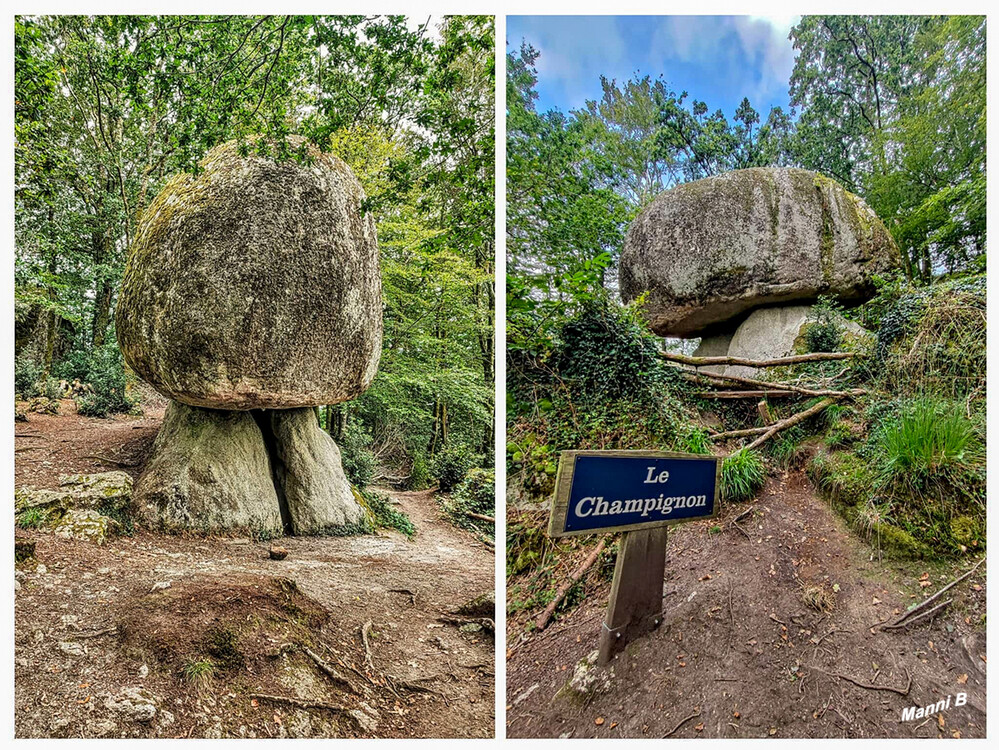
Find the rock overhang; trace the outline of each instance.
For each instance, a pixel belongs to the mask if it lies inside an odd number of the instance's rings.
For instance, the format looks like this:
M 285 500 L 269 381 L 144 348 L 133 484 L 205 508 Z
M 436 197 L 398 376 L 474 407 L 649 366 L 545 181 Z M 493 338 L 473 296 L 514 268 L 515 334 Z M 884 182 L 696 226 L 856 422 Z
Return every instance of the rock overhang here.
M 661 194 L 637 216 L 627 234 L 620 262 L 621 296 L 626 303 L 647 292 L 643 313 L 653 330 L 663 336 L 698 337 L 734 325 L 758 307 L 807 304 L 826 294 L 848 305 L 861 303 L 875 294 L 874 277 L 900 266 L 899 250 L 882 222 L 864 202 L 831 179 L 817 173 L 795 168 L 750 168 L 683 184 Z

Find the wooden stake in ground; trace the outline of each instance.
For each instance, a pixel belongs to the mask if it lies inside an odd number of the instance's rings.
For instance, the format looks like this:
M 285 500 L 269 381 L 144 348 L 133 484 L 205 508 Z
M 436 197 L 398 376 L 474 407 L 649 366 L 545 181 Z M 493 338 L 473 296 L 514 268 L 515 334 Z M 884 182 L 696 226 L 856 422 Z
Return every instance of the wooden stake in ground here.
M 765 426 L 771 426 L 774 424 L 774 420 L 770 412 L 767 401 L 765 399 L 758 402 L 757 409 Z
M 537 619 L 535 624 L 537 630 L 543 630 L 549 623 L 559 605 L 575 584 L 586 574 L 596 561 L 605 547 L 607 539 L 605 536 L 577 569 L 571 574 L 569 579 L 557 590 L 555 597 Z
M 628 531 L 622 537 L 617 559 L 608 608 L 600 633 L 598 664 L 604 665 L 633 638 L 658 627 L 662 621 L 662 599 L 667 533 L 666 527 Z

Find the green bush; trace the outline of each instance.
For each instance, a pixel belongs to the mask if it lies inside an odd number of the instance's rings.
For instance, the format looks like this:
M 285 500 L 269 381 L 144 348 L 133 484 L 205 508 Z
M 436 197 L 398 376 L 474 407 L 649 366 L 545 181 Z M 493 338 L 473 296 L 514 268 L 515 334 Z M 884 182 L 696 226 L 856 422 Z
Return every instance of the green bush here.
M 30 359 L 23 357 L 15 360 L 14 373 L 14 381 L 15 393 L 25 399 L 33 398 L 42 394 L 40 383 L 43 372 L 42 366 Z
M 60 381 L 51 377 L 44 382 L 44 396 L 51 400 L 57 400 L 62 398 L 64 394 L 60 387 Z
M 743 448 L 724 459 L 722 466 L 722 495 L 725 500 L 732 501 L 749 500 L 761 488 L 765 480 L 765 470 L 763 462 L 759 455 L 755 451 Z
M 660 400 L 664 388 L 679 383 L 679 374 L 675 368 L 669 367 L 659 355 L 660 340 L 651 334 L 632 309 L 596 303 L 587 306 L 582 313 L 565 324 L 560 333 L 561 340 L 554 357 L 559 376 L 570 384 L 578 400 L 601 401 L 623 398 L 640 400 Z
M 405 486 L 410 490 L 417 490 L 424 489 L 430 485 L 432 478 L 425 456 L 422 452 L 416 452 L 413 457 L 411 470 Z
M 49 519 L 49 513 L 45 509 L 38 507 L 30 507 L 16 515 L 15 519 L 16 525 L 22 528 L 39 528 L 45 525 Z
M 927 399 L 919 399 L 896 419 L 883 425 L 876 438 L 876 444 L 881 460 L 881 475 L 883 480 L 908 485 L 917 490 L 929 480 L 950 468 L 970 466 L 977 456 L 978 448 L 974 425 L 956 405 L 947 405 Z
M 774 458 L 776 464 L 782 471 L 788 471 L 799 466 L 801 457 L 801 441 L 807 436 L 801 426 L 793 426 L 776 436 L 766 444 L 766 452 Z
M 838 306 L 832 301 L 826 298 L 820 298 L 819 302 L 813 307 L 809 315 L 812 322 L 805 329 L 805 343 L 809 352 L 834 352 L 842 342 L 842 335 L 836 323 L 836 319 L 840 313 Z
M 495 533 L 494 524 L 467 516 L 469 512 L 491 517 L 495 517 L 495 471 L 491 469 L 473 468 L 468 473 L 465 478 L 452 495 L 443 501 L 443 509 L 456 525 L 473 530 L 485 531 L 491 537 Z
M 377 461 L 374 454 L 369 448 L 371 441 L 371 435 L 361 424 L 354 420 L 349 420 L 338 443 L 341 453 L 341 458 L 344 471 L 350 482 L 360 489 L 364 489 L 373 479 L 377 466 Z
M 411 540 L 416 532 L 416 528 L 407 514 L 394 508 L 389 502 L 385 495 L 375 492 L 363 492 L 362 495 L 374 517 L 375 527 L 396 529 L 407 536 Z
M 466 474 L 473 464 L 474 458 L 468 446 L 461 444 L 448 445 L 434 457 L 431 469 L 432 476 L 436 479 L 439 489 L 443 492 L 451 492 L 464 478 Z
M 76 399 L 78 411 L 83 416 L 106 417 L 114 413 L 128 413 L 135 405 L 135 401 L 128 396 L 127 391 L 128 377 L 124 369 L 124 365 L 120 351 L 113 343 L 94 351 L 90 361 L 87 380 L 94 391 Z

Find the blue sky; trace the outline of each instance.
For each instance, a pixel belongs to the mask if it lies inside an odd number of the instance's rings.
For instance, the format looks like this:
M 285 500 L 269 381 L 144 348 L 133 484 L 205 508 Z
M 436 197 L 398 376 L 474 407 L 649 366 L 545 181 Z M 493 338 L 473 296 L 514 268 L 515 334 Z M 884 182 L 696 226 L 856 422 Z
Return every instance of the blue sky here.
M 661 73 L 672 89 L 706 102 L 711 112 L 720 107 L 728 118 L 745 95 L 764 120 L 772 105 L 788 106 L 787 82 L 794 63 L 794 52 L 787 36 L 797 17 L 727 16 L 509 16 L 507 20 L 507 50 L 518 49 L 523 38 L 542 54 L 538 60 L 538 108 L 540 112 L 555 107 L 565 112 L 582 106 L 587 99 L 600 99 L 600 74 L 624 82 L 636 72 L 657 78 Z

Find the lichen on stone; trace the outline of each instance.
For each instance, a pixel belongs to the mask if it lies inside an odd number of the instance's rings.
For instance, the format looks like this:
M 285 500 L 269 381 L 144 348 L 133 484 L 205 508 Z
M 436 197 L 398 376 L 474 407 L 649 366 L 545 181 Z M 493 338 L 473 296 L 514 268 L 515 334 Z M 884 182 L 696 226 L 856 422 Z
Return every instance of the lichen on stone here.
M 626 303 L 648 292 L 643 312 L 657 334 L 688 337 L 705 335 L 761 306 L 811 303 L 821 295 L 830 295 L 845 303 L 858 303 L 875 294 L 874 277 L 901 265 L 899 253 L 889 233 L 865 203 L 829 178 L 806 170 L 786 168 L 750 168 L 680 185 L 660 195 L 638 215 L 628 231 L 620 262 L 620 290 Z

